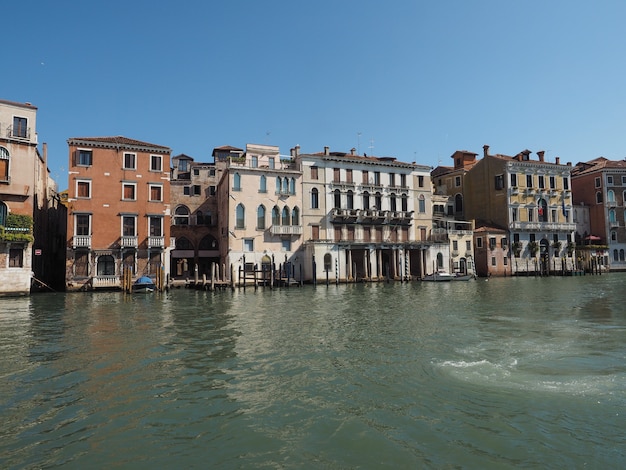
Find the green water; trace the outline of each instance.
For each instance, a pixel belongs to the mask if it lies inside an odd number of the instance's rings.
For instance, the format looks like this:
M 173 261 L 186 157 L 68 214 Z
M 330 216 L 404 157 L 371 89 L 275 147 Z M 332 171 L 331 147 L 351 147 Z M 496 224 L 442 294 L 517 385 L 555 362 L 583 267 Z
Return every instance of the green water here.
M 178 289 L 162 295 L 82 294 L 50 294 L 0 301 L 0 468 L 309 468 L 332 469 L 361 468 L 624 468 L 626 464 L 626 274 L 614 274 L 594 277 L 497 279 L 464 282 L 320 286 L 276 290 L 207 292 Z

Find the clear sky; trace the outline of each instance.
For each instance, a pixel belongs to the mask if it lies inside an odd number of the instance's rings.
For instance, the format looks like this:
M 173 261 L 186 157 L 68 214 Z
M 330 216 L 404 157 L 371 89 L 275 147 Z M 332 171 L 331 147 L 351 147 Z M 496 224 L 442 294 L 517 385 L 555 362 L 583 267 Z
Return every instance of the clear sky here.
M 626 3 L 622 0 L 430 0 L 176 0 L 59 1 L 14 2 L 4 10 L 0 99 L 31 103 L 38 107 L 38 142 L 48 142 L 49 166 L 61 190 L 67 187 L 68 138 L 119 135 L 171 147 L 173 156 L 182 153 L 208 163 L 213 147 L 228 145 L 244 148 L 246 143 L 278 144 L 283 155 L 299 143 L 302 152 L 317 152 L 328 146 L 334 151 L 348 151 L 353 147 L 364 153 L 434 166 L 451 164 L 450 154 L 461 148 L 481 154 L 484 143 L 495 153 L 513 155 L 524 149 L 546 151 L 547 161 L 576 162 L 603 156 L 622 160 L 626 155 L 626 32 Z

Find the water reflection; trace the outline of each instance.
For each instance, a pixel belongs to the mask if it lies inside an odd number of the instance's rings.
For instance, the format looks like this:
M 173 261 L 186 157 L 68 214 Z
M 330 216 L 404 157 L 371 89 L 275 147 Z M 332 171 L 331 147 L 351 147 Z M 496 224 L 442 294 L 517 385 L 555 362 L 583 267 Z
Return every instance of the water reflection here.
M 76 467 L 290 467 L 336 468 L 393 466 L 403 468 L 484 467 L 580 467 L 588 463 L 601 466 L 626 464 L 624 456 L 615 451 L 621 444 L 621 410 L 626 403 L 626 328 L 624 276 L 581 279 L 494 279 L 467 283 L 381 284 L 220 293 L 180 290 L 158 295 L 126 296 L 116 293 L 49 295 L 8 301 L 0 317 L 0 405 L 4 426 L 0 431 L 1 452 L 7 468 Z

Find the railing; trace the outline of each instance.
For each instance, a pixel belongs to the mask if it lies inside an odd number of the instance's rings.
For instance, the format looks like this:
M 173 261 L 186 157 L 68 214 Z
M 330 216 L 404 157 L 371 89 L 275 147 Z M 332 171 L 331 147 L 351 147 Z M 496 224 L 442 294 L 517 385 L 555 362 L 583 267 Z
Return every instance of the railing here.
M 136 248 L 138 245 L 138 237 L 136 236 L 122 236 L 121 239 L 120 245 L 124 248 Z
M 92 278 L 92 285 L 94 289 L 101 288 L 108 288 L 121 287 L 120 277 L 116 275 L 108 275 L 104 276 L 96 276 Z
M 301 225 L 272 225 L 270 228 L 270 233 L 273 235 L 301 235 L 303 230 Z
M 149 236 L 147 240 L 147 244 L 149 248 L 160 248 L 164 247 L 164 237 L 162 236 Z
M 540 222 L 513 222 L 509 225 L 511 229 L 522 230 L 531 230 L 538 231 L 543 230 L 566 231 L 572 231 L 576 230 L 576 224 L 572 223 L 562 223 Z
M 91 236 L 89 235 L 77 235 L 73 237 L 73 248 L 91 248 Z
M 23 132 L 18 132 L 20 133 L 13 132 L 13 126 L 8 126 L 6 129 L 6 138 L 23 139 L 30 140 L 30 128 L 26 128 Z

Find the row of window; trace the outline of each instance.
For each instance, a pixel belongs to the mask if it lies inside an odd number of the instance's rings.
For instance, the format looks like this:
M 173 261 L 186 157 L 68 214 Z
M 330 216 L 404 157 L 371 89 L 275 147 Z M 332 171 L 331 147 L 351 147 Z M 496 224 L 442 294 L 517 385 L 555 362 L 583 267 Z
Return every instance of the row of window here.
M 275 179 L 275 194 L 292 195 L 296 195 L 296 181 L 294 177 L 285 177 L 277 176 Z M 241 191 L 242 187 L 242 176 L 236 172 L 233 176 L 233 191 Z M 265 175 L 261 175 L 259 181 L 259 193 L 267 193 L 267 179 Z
M 558 177 L 552 176 L 537 175 L 536 186 L 535 185 L 535 175 L 529 174 L 525 175 L 526 188 L 551 189 L 557 189 L 556 178 Z M 518 187 L 518 173 L 510 173 L 510 187 L 514 188 Z M 504 187 L 503 175 L 496 175 L 496 189 L 503 189 Z M 569 177 L 562 177 L 562 190 L 569 190 Z M 548 187 L 546 187 L 546 182 L 548 183 Z
M 606 175 L 606 179 L 607 185 L 611 185 L 618 184 L 616 180 L 615 180 L 613 175 Z M 601 178 L 596 176 L 595 181 L 595 187 L 600 189 L 601 185 Z M 626 185 L 626 176 L 621 176 L 621 185 Z M 620 177 L 615 177 L 615 178 L 619 178 Z
M 91 236 L 92 232 L 92 226 L 93 222 L 91 214 L 75 214 L 75 236 Z M 138 236 L 137 229 L 137 215 L 120 215 L 121 236 L 128 237 L 134 237 Z M 163 236 L 163 216 L 148 216 L 148 236 L 158 237 Z
M 371 172 L 367 170 L 361 170 L 361 183 L 364 185 L 382 186 L 381 171 L 375 171 Z M 337 168 L 333 168 L 333 182 L 338 183 L 342 182 L 349 183 L 354 183 L 353 174 L 353 170 L 349 168 L 345 169 Z M 407 188 L 407 174 L 402 173 L 398 174 L 392 172 L 387 174 L 387 182 L 389 186 Z M 319 167 L 315 166 L 310 166 L 310 176 L 311 180 L 319 180 Z M 424 187 L 424 175 L 418 175 L 418 187 Z
M 616 200 L 615 191 L 613 190 L 607 190 L 607 201 L 608 203 L 617 205 L 626 205 L 626 192 L 625 190 L 622 194 L 622 203 L 618 204 L 618 201 Z M 597 191 L 596 194 L 596 203 L 599 204 L 603 203 L 603 194 L 601 191 Z
M 353 191 L 349 190 L 344 194 L 338 188 L 333 192 L 334 204 L 334 208 L 354 209 L 354 203 L 355 195 Z M 383 197 L 379 191 L 372 195 L 367 191 L 362 192 L 362 207 L 366 209 L 371 209 L 382 210 L 382 205 Z M 311 209 L 319 209 L 319 191 L 316 187 L 311 189 Z M 388 196 L 389 206 L 389 210 L 393 211 L 397 211 L 397 201 L 398 197 L 393 193 Z M 420 195 L 418 199 L 418 209 L 420 213 L 426 213 L 426 203 L 424 195 Z M 403 195 L 399 198 L 401 201 L 401 211 L 408 211 L 408 195 Z
M 88 149 L 79 149 L 76 154 L 76 159 L 75 164 L 78 166 L 93 166 L 93 151 Z M 137 170 L 137 154 L 133 153 L 123 153 L 122 168 L 125 170 Z M 163 172 L 162 156 L 158 155 L 150 155 L 150 171 Z
M 92 198 L 92 181 L 85 179 L 76 179 L 76 198 L 87 199 Z M 121 199 L 124 201 L 137 201 L 137 182 L 122 182 L 122 190 Z M 163 202 L 163 184 L 157 183 L 148 183 L 148 201 L 153 202 Z
M 200 210 L 195 211 L 194 215 L 192 215 L 188 207 L 182 205 L 177 207 L 174 211 L 174 225 L 206 225 L 210 226 L 213 225 L 213 217 L 211 212 L 209 211 L 204 212 Z
M 282 226 L 300 226 L 300 211 L 298 207 L 294 207 L 291 211 L 288 206 L 284 206 L 281 211 L 278 206 L 274 206 L 271 211 L 271 224 L 274 226 L 284 225 Z M 246 210 L 244 205 L 240 203 L 236 208 L 235 221 L 235 229 L 245 229 Z M 259 205 L 256 212 L 257 216 L 256 228 L 260 230 L 266 229 L 266 219 L 267 211 L 264 205 Z
M 564 222 L 569 222 L 570 215 L 568 210 L 563 207 L 559 209 L 553 208 L 548 208 L 548 204 L 544 199 L 540 199 L 537 204 L 537 207 L 530 207 L 526 208 L 527 214 L 527 222 L 550 222 L 559 223 L 559 213 L 563 214 Z M 511 221 L 515 222 L 519 221 L 519 208 L 513 207 L 511 210 Z

